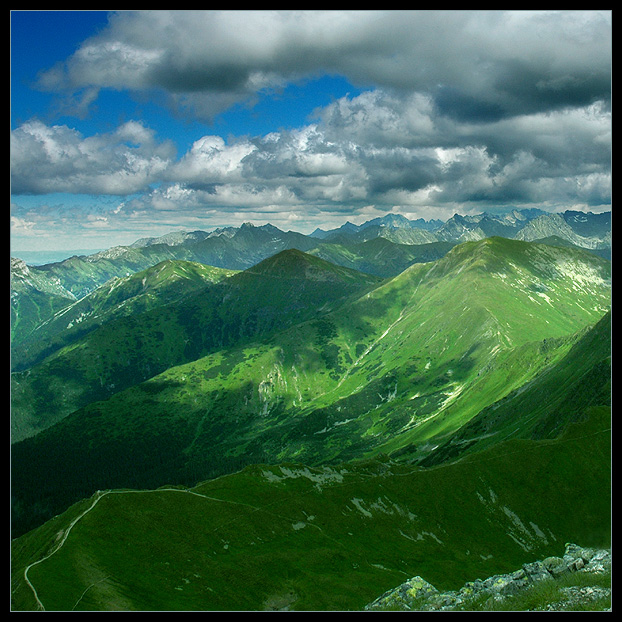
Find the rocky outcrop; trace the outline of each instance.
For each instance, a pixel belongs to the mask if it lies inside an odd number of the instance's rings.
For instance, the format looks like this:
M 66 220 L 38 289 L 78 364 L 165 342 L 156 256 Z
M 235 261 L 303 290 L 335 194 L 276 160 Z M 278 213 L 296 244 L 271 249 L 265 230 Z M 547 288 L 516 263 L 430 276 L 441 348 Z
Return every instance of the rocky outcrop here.
M 365 607 L 369 611 L 379 610 L 388 611 L 405 610 L 434 611 L 471 609 L 474 603 L 485 603 L 489 601 L 500 601 L 515 595 L 542 581 L 558 579 L 572 573 L 592 573 L 596 575 L 607 573 L 611 568 L 611 551 L 606 549 L 583 548 L 571 543 L 566 545 L 563 557 L 549 557 L 543 560 L 525 564 L 519 570 L 506 574 L 492 576 L 484 580 L 479 579 L 467 583 L 460 589 L 456 591 L 441 592 L 423 578 L 416 576 L 386 593 Z M 555 602 L 543 603 L 539 609 L 545 611 L 572 610 L 585 601 L 610 596 L 610 588 L 582 585 L 580 586 L 561 587 L 559 593 L 561 598 Z

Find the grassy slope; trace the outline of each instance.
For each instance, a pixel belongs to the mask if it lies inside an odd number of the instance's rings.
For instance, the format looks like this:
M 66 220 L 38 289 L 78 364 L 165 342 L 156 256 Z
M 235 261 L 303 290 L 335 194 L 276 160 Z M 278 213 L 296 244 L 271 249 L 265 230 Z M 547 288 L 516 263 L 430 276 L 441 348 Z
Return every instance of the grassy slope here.
M 572 343 L 571 332 L 598 318 L 608 301 L 607 262 L 572 251 L 495 239 L 458 247 L 434 265 L 415 266 L 341 310 L 275 335 L 268 342 L 223 351 L 168 371 L 105 402 L 92 404 L 35 438 L 13 447 L 16 514 L 48 516 L 96 489 L 123 486 L 153 487 L 167 481 L 192 482 L 226 473 L 253 462 L 294 460 L 312 464 L 340 461 L 384 451 L 427 451 L 434 440 L 452 433 L 483 408 L 507 395 L 563 355 Z M 538 345 L 543 338 L 555 338 L 554 348 Z M 55 474 L 40 482 L 41 471 Z
M 222 281 L 236 272 L 181 260 L 166 260 L 154 266 L 126 277 L 112 279 L 83 298 L 69 304 L 36 327 L 28 337 L 12 342 L 13 368 L 29 368 L 50 354 L 75 341 L 104 324 L 116 318 L 137 315 L 181 300 L 208 286 Z
M 114 278 L 124 277 L 130 274 L 145 270 L 165 260 L 179 260 L 193 261 L 197 258 L 182 247 L 171 247 L 164 244 L 159 244 L 142 248 L 120 247 L 85 257 L 74 256 L 61 262 L 57 262 L 36 267 L 37 271 L 59 281 L 78 298 L 82 298 L 95 288 L 104 284 Z
M 593 329 L 580 334 L 564 356 L 533 379 L 501 400 L 482 410 L 458 431 L 450 440 L 426 459 L 422 464 L 431 465 L 461 456 L 468 452 L 474 452 L 509 438 L 553 438 L 571 422 L 579 418 L 586 409 L 593 406 L 611 404 L 611 313 L 607 313 Z
M 524 563 L 557 553 L 565 541 L 576 541 L 588 546 L 609 546 L 610 409 L 591 409 L 590 416 L 555 440 L 506 442 L 454 463 L 426 469 L 384 461 L 361 462 L 313 469 L 299 465 L 257 466 L 198 485 L 193 490 L 116 491 L 106 495 L 74 525 L 63 547 L 27 573 L 46 609 L 199 610 L 252 610 L 283 606 L 301 610 L 359 610 L 378 595 L 413 575 L 421 575 L 441 589 L 456 589 L 468 581 L 512 570 Z M 50 522 L 13 542 L 13 609 L 35 609 L 33 592 L 24 581 L 24 567 L 52 552 L 71 522 L 91 506 L 94 499 L 83 501 Z
M 80 407 L 93 401 L 105 399 L 125 388 L 154 376 L 168 368 L 242 341 L 260 337 L 328 310 L 330 306 L 378 283 L 380 278 L 359 273 L 292 250 L 283 252 L 248 271 L 236 274 L 218 287 L 207 287 L 215 278 L 231 272 L 186 262 L 166 262 L 122 281 L 110 283 L 76 304 L 75 318 L 92 317 L 65 332 L 57 332 L 56 340 L 39 343 L 35 348 L 56 349 L 35 367 L 13 376 L 13 432 L 20 441 L 29 432 L 40 431 Z M 282 274 L 283 266 L 288 266 L 289 274 Z M 136 309 L 136 313 L 125 313 L 128 308 Z M 187 287 L 180 290 L 180 278 Z
M 59 310 L 72 303 L 75 299 L 72 294 L 63 288 L 60 284 L 48 279 L 46 275 L 41 274 L 18 259 L 11 258 L 11 305 L 10 309 L 11 319 L 11 327 L 10 331 L 11 343 L 23 339 L 38 325 L 46 320 Z
M 12 375 L 11 400 L 12 409 L 11 426 L 13 440 L 20 440 L 51 425 L 83 403 L 80 396 L 89 389 L 89 383 L 94 384 L 95 399 L 111 394 L 106 382 L 114 384 L 110 377 L 119 374 L 118 363 L 110 371 L 107 379 L 95 363 L 111 351 L 119 355 L 126 368 L 131 362 L 141 374 L 139 339 L 141 335 L 137 329 L 140 325 L 135 316 L 151 311 L 157 318 L 162 308 L 179 301 L 226 278 L 234 272 L 190 262 L 178 261 L 165 261 L 160 264 L 131 276 L 110 281 L 84 298 L 65 307 L 31 333 L 29 338 L 13 344 L 13 365 L 20 366 L 43 359 L 40 365 Z M 93 338 L 97 340 L 102 344 L 99 352 L 84 348 L 83 344 Z M 126 347 L 125 356 L 119 351 Z

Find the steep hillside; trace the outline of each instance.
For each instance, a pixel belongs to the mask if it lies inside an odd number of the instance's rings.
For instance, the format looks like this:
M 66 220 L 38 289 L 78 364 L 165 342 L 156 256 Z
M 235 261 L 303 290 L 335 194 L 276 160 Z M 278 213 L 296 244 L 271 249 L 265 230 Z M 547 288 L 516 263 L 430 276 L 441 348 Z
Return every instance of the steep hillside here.
M 27 368 L 58 349 L 75 341 L 96 328 L 116 318 L 136 315 L 183 299 L 208 286 L 219 282 L 236 273 L 234 271 L 178 260 L 166 260 L 157 265 L 126 277 L 115 277 L 78 301 L 73 300 L 47 319 L 36 324 L 29 334 L 14 339 L 12 345 L 12 365 L 14 369 Z
M 296 249 L 319 256 L 333 263 L 382 277 L 393 277 L 414 263 L 433 261 L 440 258 L 452 247 L 461 242 L 495 236 L 533 241 L 540 240 L 554 245 L 569 244 L 590 250 L 606 258 L 611 257 L 611 213 L 595 214 L 568 210 L 560 214 L 550 214 L 535 210 L 514 210 L 504 215 L 482 214 L 470 216 L 455 215 L 446 222 L 436 221 L 410 220 L 398 214 L 388 214 L 359 225 L 348 223 L 331 231 L 318 230 L 309 236 L 291 231 L 285 232 L 269 224 L 257 227 L 247 223 L 238 228 L 228 227 L 210 232 L 172 232 L 161 237 L 141 239 L 130 245 L 115 247 L 89 255 L 74 256 L 59 262 L 27 267 L 21 260 L 12 259 L 11 277 L 12 281 L 11 334 L 15 343 L 26 337 L 43 322 L 68 303 L 82 298 L 112 279 L 126 277 L 151 267 L 165 260 L 184 260 L 227 269 L 244 270 L 283 250 Z
M 164 245 L 160 245 L 139 249 L 134 249 L 130 247 L 115 247 L 88 256 L 74 256 L 62 261 L 35 267 L 38 272 L 56 280 L 60 283 L 78 299 L 82 298 L 95 289 L 114 278 L 124 277 L 151 267 L 163 261 L 172 259 L 193 260 L 193 257 L 182 248 L 177 248 Z
M 562 215 L 567 224 L 571 227 L 574 232 L 584 238 L 595 238 L 606 239 L 609 234 L 610 238 L 612 220 L 611 219 L 611 212 L 606 212 L 594 214 L 581 212 L 572 210 L 567 210 Z
M 575 339 L 570 334 L 599 319 L 609 306 L 609 263 L 584 254 L 492 238 L 482 242 L 462 245 L 434 264 L 415 266 L 377 289 L 340 314 L 332 314 L 305 339 L 302 326 L 296 333 L 300 343 L 315 344 L 314 350 L 326 366 L 326 372 L 311 385 L 305 383 L 300 363 L 287 353 L 295 349 L 293 341 L 281 341 L 280 369 L 297 368 L 296 378 L 286 377 L 290 391 L 313 397 L 308 410 L 288 439 L 293 458 L 317 461 L 325 449 L 315 452 L 310 447 L 324 443 L 333 448 L 335 457 L 351 450 L 351 455 L 374 446 L 390 453 L 408 443 L 420 444 L 423 452 L 428 439 L 450 434 L 481 409 L 533 378 L 537 372 L 563 354 Z M 549 347 L 541 348 L 539 341 L 549 339 Z
M 57 283 L 79 299 L 114 277 L 122 277 L 145 269 L 167 259 L 187 260 L 228 269 L 243 270 L 283 250 L 294 249 L 310 252 L 321 244 L 337 244 L 348 248 L 368 241 L 382 239 L 399 245 L 416 246 L 441 242 L 458 243 L 494 236 L 500 236 L 531 241 L 547 237 L 556 236 L 584 248 L 611 251 L 611 213 L 596 214 L 569 210 L 559 214 L 549 214 L 537 209 L 522 209 L 499 215 L 487 213 L 465 216 L 456 214 L 445 223 L 438 221 L 410 220 L 398 214 L 391 214 L 357 225 L 348 222 L 341 227 L 328 231 L 318 230 L 309 236 L 292 231 L 284 232 L 269 224 L 257 226 L 246 223 L 237 228 L 228 227 L 210 232 L 173 232 L 157 238 L 145 238 L 127 246 L 118 246 L 90 255 L 72 257 L 63 261 L 30 268 L 39 274 Z M 395 276 L 398 271 L 388 272 L 389 265 L 382 265 L 383 272 L 371 272 L 383 276 Z M 360 269 L 358 265 L 343 264 Z
M 12 604 L 14 610 L 332 610 L 358 610 L 413 575 L 423 576 L 440 590 L 459 590 L 465 582 L 512 571 L 533 560 L 559 554 L 567 541 L 581 541 L 585 547 L 610 547 L 610 412 L 597 409 L 557 440 L 507 442 L 454 463 L 429 469 L 379 460 L 311 468 L 300 464 L 260 465 L 186 489 L 167 486 L 157 490 L 102 490 L 12 543 Z
M 566 354 L 586 326 L 599 320 L 610 305 L 610 263 L 582 251 L 494 238 L 458 246 L 436 263 L 416 265 L 362 296 L 328 313 L 271 335 L 269 339 L 219 351 L 189 363 L 172 368 L 105 401 L 86 406 L 46 431 L 13 446 L 13 488 L 16 524 L 22 531 L 98 489 L 114 487 L 154 487 L 167 482 L 190 483 L 226 473 L 250 463 L 296 461 L 314 465 L 406 450 L 413 459 L 422 459 L 481 411 L 527 383 Z M 243 272 L 227 281 L 250 277 Z M 40 473 L 51 474 L 40 482 Z
M 196 262 L 215 267 L 237 270 L 245 269 L 278 252 L 291 248 L 309 249 L 315 246 L 317 241 L 299 233 L 282 231 L 270 225 L 255 227 L 249 223 L 231 232 L 223 232 L 219 235 L 212 235 L 196 232 L 187 235 L 173 234 L 150 240 L 143 240 L 129 246 L 118 246 L 88 256 L 74 256 L 64 261 L 38 266 L 32 270 L 58 283 L 78 299 L 83 297 L 112 278 L 124 277 L 153 266 L 163 261 L 172 259 Z
M 594 218 L 589 219 L 592 226 L 589 226 L 587 217 L 579 218 L 577 211 L 564 214 L 543 214 L 532 220 L 513 237 L 517 239 L 530 241 L 551 236 L 558 236 L 578 246 L 591 249 L 604 248 L 610 245 L 610 229 L 607 234 L 603 234 L 603 229 L 607 231 L 607 225 L 610 228 L 610 220 L 603 222 Z
M 426 459 L 420 463 L 424 466 L 429 466 L 458 458 L 468 453 L 472 453 L 509 438 L 554 438 L 571 423 L 584 416 L 587 409 L 598 406 L 611 406 L 611 313 L 607 313 L 595 326 L 580 337 L 564 357 L 555 364 L 547 368 L 530 382 L 513 391 L 504 398 L 481 411 L 466 424 L 445 444 L 437 449 Z
M 11 325 L 11 343 L 18 342 L 24 339 L 36 328 L 59 310 L 75 301 L 75 296 L 61 285 L 58 281 L 47 276 L 28 266 L 21 260 L 12 257 L 10 273 L 11 301 L 10 311 Z
M 196 264 L 180 263 L 165 263 L 123 280 L 111 282 L 60 314 L 55 325 L 49 327 L 50 338 L 37 340 L 25 354 L 32 357 L 48 355 L 36 365 L 12 376 L 12 431 L 14 442 L 50 426 L 81 406 L 105 398 L 174 366 L 200 357 L 219 349 L 266 336 L 272 332 L 325 313 L 348 298 L 379 283 L 381 279 L 338 266 L 294 250 L 289 250 L 265 260 L 250 270 L 236 274 L 214 286 L 209 286 L 217 274 L 223 276 L 229 272 Z M 51 332 L 66 325 L 68 330 Z M 47 325 L 37 332 L 46 334 Z

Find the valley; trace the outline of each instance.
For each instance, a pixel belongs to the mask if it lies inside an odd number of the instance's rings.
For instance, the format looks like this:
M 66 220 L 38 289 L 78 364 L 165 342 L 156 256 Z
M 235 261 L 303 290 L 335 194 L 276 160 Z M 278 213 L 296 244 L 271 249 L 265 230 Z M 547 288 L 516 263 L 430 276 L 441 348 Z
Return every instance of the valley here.
M 505 216 L 456 216 L 447 223 L 410 221 L 394 216 L 306 236 L 266 226 L 175 234 L 39 267 L 12 260 L 11 468 L 13 593 L 14 609 L 78 610 L 361 610 L 385 591 L 418 574 L 442 589 L 455 589 L 474 578 L 505 572 L 540 556 L 552 555 L 567 541 L 606 547 L 610 536 L 611 277 L 610 216 L 516 210 Z

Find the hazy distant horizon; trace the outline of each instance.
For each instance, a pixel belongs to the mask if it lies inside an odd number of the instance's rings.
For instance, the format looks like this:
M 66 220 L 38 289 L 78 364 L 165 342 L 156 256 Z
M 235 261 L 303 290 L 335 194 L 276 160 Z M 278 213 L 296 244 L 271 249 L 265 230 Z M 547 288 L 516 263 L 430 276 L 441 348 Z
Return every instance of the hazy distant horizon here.
M 62 261 L 76 255 L 91 255 L 106 249 L 100 248 L 96 249 L 79 249 L 57 250 L 39 250 L 35 251 L 29 250 L 17 250 L 11 249 L 11 256 L 22 260 L 28 265 L 37 266 Z
M 232 227 L 237 227 L 241 225 L 226 224 L 216 227 L 197 228 L 180 226 L 176 227 L 172 226 L 166 230 L 149 236 L 139 236 L 131 239 L 131 240 L 93 248 L 75 248 L 22 249 L 11 248 L 10 252 L 11 256 L 21 259 L 29 265 L 34 266 L 63 261 L 73 256 L 88 256 L 118 246 L 129 246 L 141 239 L 148 238 L 158 238 L 175 232 L 210 231 Z M 319 228 L 325 230 L 335 229 L 351 221 L 345 220 L 340 223 L 331 223 Z M 401 215 L 412 220 L 418 220 L 409 214 L 400 214 L 396 212 L 388 212 L 383 216 L 396 215 Z M 353 219 L 355 224 L 360 225 L 373 220 L 361 217 Z M 611 212 L 611 209 L 601 210 L 586 210 L 585 213 L 597 214 Z M 488 213 L 499 216 L 514 210 L 522 211 L 526 208 L 509 208 L 500 214 Z M 257 227 L 273 224 L 268 221 L 261 223 L 250 223 Z M 293 228 L 289 231 L 295 231 L 304 235 L 313 235 L 311 231 L 303 232 Z M 425 221 L 440 220 L 446 223 L 449 218 L 441 219 L 431 219 L 421 218 Z M 482 214 L 487 212 L 478 212 Z

